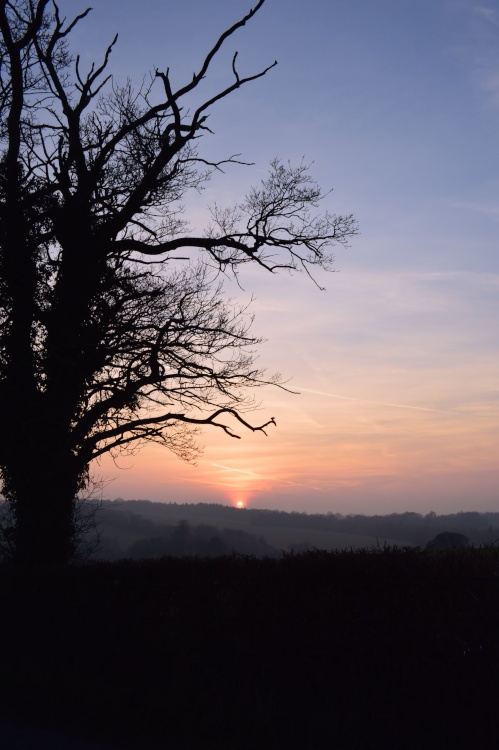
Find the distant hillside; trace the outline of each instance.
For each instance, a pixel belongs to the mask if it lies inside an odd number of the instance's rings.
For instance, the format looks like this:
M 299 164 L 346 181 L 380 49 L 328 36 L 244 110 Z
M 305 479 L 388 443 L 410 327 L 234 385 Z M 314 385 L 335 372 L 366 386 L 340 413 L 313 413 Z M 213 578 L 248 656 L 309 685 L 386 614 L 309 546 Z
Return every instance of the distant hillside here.
M 499 541 L 499 513 L 462 512 L 455 514 L 438 515 L 434 513 L 424 515 L 412 512 L 368 516 L 364 515 L 317 514 L 248 508 L 242 509 L 220 504 L 183 504 L 117 499 L 104 501 L 100 504 L 82 503 L 83 514 L 95 510 L 95 528 L 88 537 L 88 548 L 94 550 L 89 559 L 116 560 L 125 558 L 140 559 L 193 555 L 201 557 L 214 557 L 235 553 L 260 557 L 272 557 L 291 550 L 298 552 L 311 549 L 342 550 L 389 546 L 424 546 L 440 533 L 449 532 L 465 535 L 473 546 L 490 545 Z M 0 499 L 0 528 L 6 505 Z M 99 546 L 94 545 L 98 535 Z
M 110 560 L 123 558 L 142 559 L 175 556 L 195 555 L 201 557 L 213 557 L 235 553 L 261 557 L 274 555 L 279 551 L 269 544 L 258 529 L 249 531 L 240 523 L 216 513 L 203 513 L 203 508 L 193 515 L 190 506 L 169 505 L 144 501 L 117 501 L 105 501 L 96 516 L 100 545 L 93 557 Z
M 161 503 L 144 500 L 118 500 L 104 501 L 96 516 L 101 542 L 100 551 L 93 556 L 103 559 L 138 558 L 193 555 L 209 557 L 235 553 L 259 556 L 274 556 L 283 550 L 330 549 L 357 549 L 379 545 L 424 546 L 439 533 L 447 531 L 464 534 L 474 546 L 492 543 L 499 539 L 499 513 L 467 512 L 447 515 L 407 513 L 378 516 L 327 514 L 314 514 L 256 509 L 240 509 L 220 504 L 191 504 Z

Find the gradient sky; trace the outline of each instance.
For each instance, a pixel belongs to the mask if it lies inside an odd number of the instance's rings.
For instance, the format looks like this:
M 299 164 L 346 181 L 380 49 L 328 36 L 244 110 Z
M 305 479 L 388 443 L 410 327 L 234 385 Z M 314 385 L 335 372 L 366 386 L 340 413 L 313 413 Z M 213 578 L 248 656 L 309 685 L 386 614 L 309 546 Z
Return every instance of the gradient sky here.
M 215 65 L 204 91 L 214 90 L 230 80 L 230 59 L 238 48 L 240 73 L 253 73 L 277 59 L 280 65 L 212 110 L 212 130 L 200 151 L 213 158 L 238 153 L 256 166 L 235 168 L 213 181 L 201 197 L 187 201 L 193 230 L 206 224 L 205 205 L 214 201 L 230 205 L 261 179 L 272 156 L 313 162 L 312 173 L 324 188 L 335 188 L 324 205 L 332 212 L 355 212 L 362 232 L 349 249 L 336 250 L 336 274 L 321 274 L 317 281 L 328 288 L 323 293 L 302 275 L 276 277 L 246 266 L 240 278 L 245 291 L 229 286 L 230 295 L 246 301 L 254 293 L 255 333 L 269 339 L 261 348 L 260 363 L 291 377 L 290 386 L 302 394 L 293 395 L 268 388 L 256 394 L 262 406 L 255 419 L 276 417 L 278 429 L 233 440 L 212 430 L 203 434 L 204 453 L 193 468 L 155 445 L 118 461 L 102 460 L 94 475 L 110 481 L 105 496 L 185 502 L 244 502 L 251 506 L 315 512 L 372 513 L 419 511 L 499 510 L 498 428 L 499 422 L 499 2 L 483 0 L 268 0 L 256 18 L 231 41 Z M 169 68 L 177 86 L 190 78 L 217 35 L 251 8 L 251 0 L 140 0 L 103 0 L 73 35 L 73 46 L 88 64 L 119 31 L 120 37 L 110 63 L 117 80 L 139 80 L 153 67 Z M 61 0 L 61 9 L 69 15 L 86 7 L 81 1 Z

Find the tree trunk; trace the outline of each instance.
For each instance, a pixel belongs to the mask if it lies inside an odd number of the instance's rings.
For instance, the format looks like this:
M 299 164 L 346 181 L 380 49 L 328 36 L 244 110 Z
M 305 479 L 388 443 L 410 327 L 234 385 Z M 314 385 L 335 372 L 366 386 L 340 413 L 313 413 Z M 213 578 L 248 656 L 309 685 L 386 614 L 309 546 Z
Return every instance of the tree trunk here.
M 74 457 L 67 445 L 67 435 L 60 434 L 54 429 L 55 415 L 51 426 L 47 420 L 40 419 L 40 408 L 28 424 L 21 419 L 11 433 L 11 446 L 4 467 L 4 492 L 14 517 L 14 533 L 13 537 L 16 562 L 24 565 L 67 564 L 72 559 L 74 552 L 74 501 L 80 486 L 80 475 Z
M 71 561 L 74 552 L 73 527 L 73 515 L 74 501 L 72 497 L 62 493 L 57 481 L 54 482 L 51 488 L 44 488 L 35 482 L 31 490 L 25 490 L 17 495 L 15 507 L 16 526 L 15 535 L 15 554 L 16 562 L 22 565 L 65 565 Z

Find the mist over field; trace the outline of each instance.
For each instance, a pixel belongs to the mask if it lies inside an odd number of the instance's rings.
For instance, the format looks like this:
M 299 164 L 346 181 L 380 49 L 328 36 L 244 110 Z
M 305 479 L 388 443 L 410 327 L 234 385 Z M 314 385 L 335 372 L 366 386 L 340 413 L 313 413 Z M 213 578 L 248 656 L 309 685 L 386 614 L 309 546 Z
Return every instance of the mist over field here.
M 219 504 L 196 504 L 156 503 L 145 500 L 117 500 L 105 501 L 97 511 L 95 519 L 100 540 L 92 559 L 115 560 L 124 558 L 141 559 L 190 555 L 202 557 L 214 557 L 235 553 L 260 557 L 272 557 L 288 551 L 300 552 L 313 549 L 359 549 L 386 545 L 424 547 L 438 534 L 452 532 L 464 535 L 473 546 L 490 545 L 499 539 L 499 513 L 465 512 L 447 515 L 408 513 L 368 516 L 364 515 L 314 514 L 245 508 L 241 509 Z

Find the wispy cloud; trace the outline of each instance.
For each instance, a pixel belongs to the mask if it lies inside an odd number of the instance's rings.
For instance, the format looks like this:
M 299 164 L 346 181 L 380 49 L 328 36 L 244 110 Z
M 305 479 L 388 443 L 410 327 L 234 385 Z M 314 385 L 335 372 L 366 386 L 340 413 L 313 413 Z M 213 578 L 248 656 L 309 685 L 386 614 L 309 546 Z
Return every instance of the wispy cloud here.
M 497 56 L 497 52 L 499 21 L 499 12 L 497 8 L 489 5 L 473 4 L 469 9 L 474 15 L 478 23 L 470 25 L 473 30 L 469 39 L 471 45 L 468 49 L 468 56 L 477 82 L 481 89 L 488 94 L 489 100 L 495 108 L 499 107 L 499 66 Z
M 282 477 L 276 478 L 265 477 L 252 471 L 238 469 L 231 467 L 229 467 L 215 463 L 211 463 L 211 466 L 222 469 L 227 472 L 235 472 L 239 474 L 247 475 L 255 479 L 262 479 L 266 481 L 271 481 L 276 482 L 279 484 L 284 484 L 294 486 L 303 487 L 307 489 L 311 489 L 316 491 L 323 492 L 323 488 L 311 485 L 310 483 L 304 483 L 283 479 Z
M 475 3 L 469 0 L 447 0 L 446 5 L 449 13 L 455 18 L 457 14 L 461 21 L 461 31 L 457 41 L 454 35 L 453 50 L 468 68 L 475 86 L 480 89 L 488 95 L 489 103 L 495 108 L 499 108 L 499 66 L 497 52 L 498 45 L 499 11 L 496 0 L 492 3 Z
M 497 204 L 476 202 L 462 202 L 453 202 L 452 206 L 458 209 L 472 211 L 487 216 L 492 219 L 499 221 L 499 207 Z M 496 84 L 497 90 L 499 93 L 499 74 L 498 72 Z
M 298 391 L 338 399 L 361 403 L 367 403 L 381 406 L 406 409 L 427 412 L 444 412 L 444 410 L 434 408 L 395 403 L 378 401 L 347 396 L 305 388 L 297 386 Z
M 499 13 L 496 9 L 489 6 L 479 5 L 474 5 L 471 9 L 473 12 L 479 15 L 487 21 L 494 25 L 499 27 Z
M 261 475 L 255 473 L 251 471 L 238 469 L 214 463 L 211 463 L 211 466 L 222 469 L 222 470 L 226 471 L 239 473 L 251 476 L 254 478 L 262 478 Z

